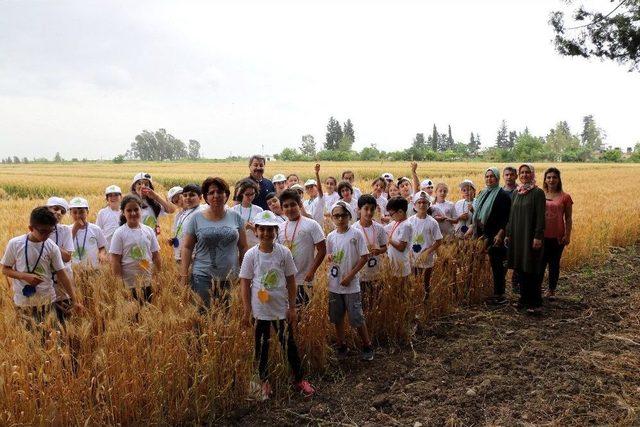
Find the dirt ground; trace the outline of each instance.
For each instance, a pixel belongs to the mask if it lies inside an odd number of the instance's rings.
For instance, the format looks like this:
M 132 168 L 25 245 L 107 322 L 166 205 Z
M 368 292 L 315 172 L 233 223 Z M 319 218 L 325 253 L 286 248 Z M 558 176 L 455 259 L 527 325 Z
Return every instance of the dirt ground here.
M 640 317 L 640 246 L 629 248 L 612 248 L 609 259 L 598 269 L 587 268 L 561 275 L 558 297 L 554 302 L 545 301 L 543 317 L 533 319 L 509 305 L 497 308 L 486 306 L 469 307 L 436 322 L 428 329 L 417 332 L 411 345 L 404 348 L 378 348 L 374 362 L 361 362 L 357 353 L 345 362 L 334 361 L 324 376 L 311 379 L 317 390 L 317 395 L 308 401 L 297 395 L 264 403 L 256 403 L 224 420 L 224 424 L 249 425 L 339 424 L 345 425 L 520 425 L 640 425 Z

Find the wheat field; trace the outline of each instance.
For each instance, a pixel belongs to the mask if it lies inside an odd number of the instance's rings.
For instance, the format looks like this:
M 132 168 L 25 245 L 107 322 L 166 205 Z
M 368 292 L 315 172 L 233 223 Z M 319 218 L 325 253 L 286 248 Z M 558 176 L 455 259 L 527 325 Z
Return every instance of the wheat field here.
M 178 283 L 176 266 L 171 262 L 171 249 L 166 243 L 160 248 L 165 268 L 154 283 L 155 303 L 140 308 L 105 267 L 97 271 L 76 270 L 76 283 L 88 312 L 68 323 L 66 331 L 60 331 L 51 316 L 45 324 L 25 329 L 13 308 L 10 292 L 6 285 L 0 295 L 0 424 L 164 424 L 211 423 L 254 398 L 250 384 L 256 377 L 253 365 L 253 332 L 240 326 L 239 292 L 235 288 L 229 313 L 220 308 L 202 316 L 192 302 L 192 293 Z M 174 184 L 199 183 L 205 176 L 221 176 L 232 182 L 247 175 L 247 163 L 196 163 L 18 165 L 0 166 L 0 246 L 3 250 L 9 238 L 25 232 L 30 210 L 51 195 L 88 197 L 91 221 L 103 203 L 102 192 L 107 185 L 116 183 L 126 191 L 135 172 L 144 171 L 153 174 L 157 187 L 164 191 Z M 375 342 L 380 345 L 403 345 L 411 341 L 415 328 L 462 306 L 479 302 L 492 292 L 489 268 L 479 243 L 467 241 L 442 245 L 434 271 L 431 296 L 426 305 L 422 304 L 422 287 L 418 282 L 401 291 L 386 276 L 365 316 Z M 574 200 L 574 235 L 564 255 L 565 269 L 606 262 L 609 247 L 636 243 L 640 235 L 640 200 L 633 198 L 640 185 L 640 167 L 632 165 L 562 165 L 563 184 Z M 334 362 L 330 345 L 334 335 L 327 314 L 326 270 L 321 268 L 311 303 L 302 312 L 295 336 L 307 371 L 312 379 Z M 425 164 L 419 164 L 419 177 L 446 182 L 452 190 L 450 200 L 457 200 L 457 183 L 468 177 L 482 187 L 482 175 L 488 164 L 473 163 Z M 410 174 L 409 164 L 358 162 L 322 164 L 321 177 L 338 176 L 347 167 L 355 172 L 358 187 L 367 192 L 372 178 L 389 171 L 397 177 Z M 271 361 L 277 396 L 286 396 L 289 391 L 286 364 L 277 345 L 273 345 Z M 297 172 L 303 180 L 312 176 L 313 164 L 269 162 L 266 175 Z M 161 219 L 162 236 L 169 236 L 170 217 Z M 350 345 L 358 345 L 358 337 L 350 333 Z M 547 165 L 536 165 L 540 177 Z

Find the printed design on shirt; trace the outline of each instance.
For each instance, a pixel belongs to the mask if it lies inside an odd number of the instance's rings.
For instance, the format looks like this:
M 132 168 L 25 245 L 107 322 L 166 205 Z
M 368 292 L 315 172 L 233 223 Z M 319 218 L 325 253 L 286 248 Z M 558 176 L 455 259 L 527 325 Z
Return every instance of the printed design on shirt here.
M 146 258 L 146 252 L 144 248 L 141 244 L 136 244 L 131 247 L 129 255 L 132 259 L 139 261 L 140 261 Z
M 333 254 L 333 262 L 337 264 L 341 264 L 344 259 L 345 255 L 345 253 L 343 249 L 341 249 L 339 250 Z
M 273 269 L 269 269 L 261 278 L 260 281 L 265 289 L 270 290 L 274 289 L 277 287 L 278 283 L 278 274 L 277 270 L 272 268 Z
M 75 249 L 72 254 L 72 258 L 76 260 L 80 260 L 84 258 L 85 258 L 86 252 L 86 248 L 79 247 Z
M 152 215 L 148 215 L 150 216 L 146 216 L 143 220 L 143 224 L 148 226 L 152 228 L 154 228 L 157 226 L 157 222 L 156 218 Z
M 43 266 L 42 265 L 38 265 L 33 272 L 33 274 L 35 274 L 39 276 L 44 277 L 45 275 L 45 270 Z
M 414 237 L 412 244 L 412 248 L 413 252 L 418 253 L 421 251 L 423 246 L 425 242 L 424 237 L 422 233 L 415 236 Z
M 181 236 L 182 238 L 183 230 L 183 224 L 179 224 L 176 230 L 176 237 L 180 238 Z
M 237 240 L 238 236 L 237 230 L 228 226 L 222 226 L 220 227 L 208 227 L 203 229 L 198 238 L 201 239 L 204 246 L 209 249 L 209 255 L 211 264 L 214 269 L 225 266 L 221 265 L 221 263 L 219 259 L 224 257 L 223 250 L 232 244 Z
M 291 252 L 294 259 L 296 258 L 297 254 L 297 252 L 298 244 L 289 240 L 285 240 L 283 245 L 290 249 Z

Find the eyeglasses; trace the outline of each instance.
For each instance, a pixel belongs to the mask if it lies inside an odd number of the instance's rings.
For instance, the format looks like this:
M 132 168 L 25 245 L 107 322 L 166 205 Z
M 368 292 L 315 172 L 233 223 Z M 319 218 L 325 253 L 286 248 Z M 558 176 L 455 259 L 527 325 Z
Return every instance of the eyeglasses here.
M 336 219 L 348 218 L 349 216 L 349 214 L 343 213 L 341 214 L 332 214 L 332 217 Z

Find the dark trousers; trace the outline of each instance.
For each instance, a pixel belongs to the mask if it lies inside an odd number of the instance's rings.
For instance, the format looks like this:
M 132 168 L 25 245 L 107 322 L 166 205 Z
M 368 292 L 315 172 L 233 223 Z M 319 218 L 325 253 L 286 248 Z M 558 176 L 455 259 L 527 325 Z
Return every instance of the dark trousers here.
M 426 302 L 429 298 L 430 292 L 430 285 L 433 268 L 425 268 L 413 267 L 413 273 L 417 278 L 422 278 L 424 291 L 424 296 L 423 300 Z
M 489 258 L 492 272 L 494 289 L 494 295 L 501 296 L 505 294 L 506 271 L 504 263 L 506 255 L 506 249 L 503 247 L 491 246 L 488 250 Z
M 150 303 L 152 299 L 153 293 L 152 294 L 152 289 L 149 285 L 145 287 L 139 288 L 131 288 L 131 291 L 133 298 L 137 300 L 142 304 L 145 302 Z
M 517 273 L 519 282 L 521 287 L 520 298 L 520 304 L 521 304 L 528 308 L 537 308 L 542 306 L 542 298 L 540 274 L 538 273 L 528 273 L 518 269 Z
M 308 293 L 307 288 L 311 288 L 310 287 L 303 284 L 299 284 L 297 287 L 296 304 L 297 308 L 300 308 L 308 305 L 310 301 L 310 298 Z
M 255 356 L 259 364 L 259 374 L 262 381 L 268 380 L 268 362 L 271 326 L 273 326 L 277 334 L 280 343 L 284 351 L 286 351 L 288 362 L 293 372 L 295 381 L 297 382 L 302 380 L 303 374 L 301 362 L 291 326 L 284 320 L 256 320 L 255 327 Z
M 556 238 L 544 238 L 544 244 L 543 263 L 540 281 L 542 282 L 545 270 L 546 270 L 548 264 L 549 271 L 548 275 L 549 287 L 550 291 L 555 291 L 558 281 L 560 270 L 560 262 L 565 244 L 560 244 Z
M 57 301 L 53 304 L 58 320 L 64 328 L 66 322 L 66 318 L 72 306 L 70 299 L 65 299 Z

